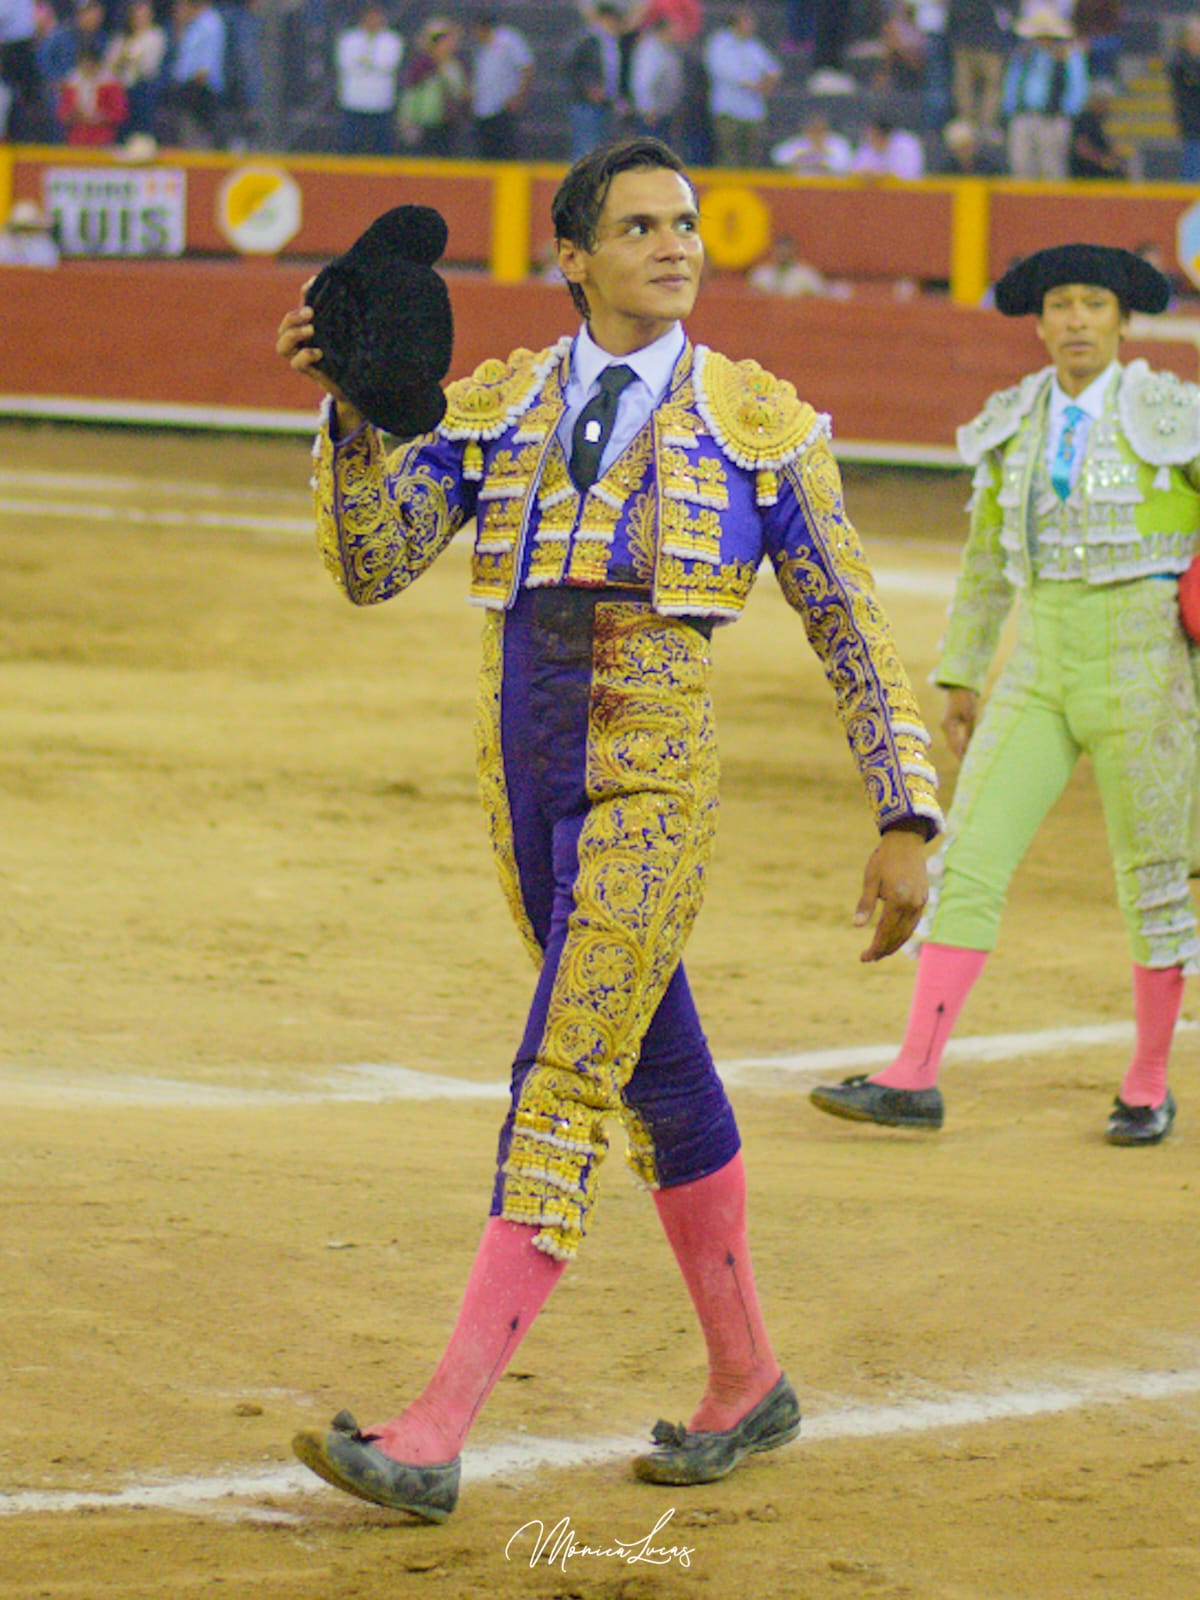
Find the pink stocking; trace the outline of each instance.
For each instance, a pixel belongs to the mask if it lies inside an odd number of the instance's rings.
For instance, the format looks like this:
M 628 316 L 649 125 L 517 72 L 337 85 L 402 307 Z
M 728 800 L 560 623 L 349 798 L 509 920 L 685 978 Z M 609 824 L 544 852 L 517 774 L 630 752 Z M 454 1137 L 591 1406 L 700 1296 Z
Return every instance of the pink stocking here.
M 962 1008 L 987 959 L 989 952 L 928 942 L 921 947 L 916 982 L 905 1036 L 897 1059 L 882 1072 L 873 1075 L 870 1081 L 899 1089 L 929 1089 L 935 1086 L 941 1057 Z
M 740 1152 L 722 1168 L 707 1177 L 656 1192 L 653 1200 L 699 1317 L 707 1349 L 709 1374 L 705 1395 L 688 1426 L 697 1431 L 725 1431 L 736 1425 L 769 1392 L 781 1374 L 769 1343 L 757 1297 L 747 1240 L 745 1172 Z
M 1127 1105 L 1156 1107 L 1164 1102 L 1167 1092 L 1167 1064 L 1174 1031 L 1183 998 L 1184 980 L 1181 966 L 1154 969 L 1134 964 L 1133 972 L 1136 1030 L 1135 1052 L 1118 1094 Z
M 442 1360 L 422 1394 L 396 1418 L 369 1431 L 385 1454 L 411 1465 L 444 1464 L 457 1456 L 475 1419 L 567 1265 L 534 1246 L 536 1228 L 494 1217 L 488 1220 L 468 1282 L 460 1313 Z

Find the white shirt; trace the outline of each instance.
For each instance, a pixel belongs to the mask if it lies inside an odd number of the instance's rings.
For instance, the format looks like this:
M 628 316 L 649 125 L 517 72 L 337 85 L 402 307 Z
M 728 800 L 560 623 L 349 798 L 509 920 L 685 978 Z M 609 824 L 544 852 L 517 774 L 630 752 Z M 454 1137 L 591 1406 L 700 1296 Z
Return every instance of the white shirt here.
M 556 433 L 569 461 L 574 424 L 583 408 L 598 392 L 600 375 L 608 365 L 628 365 L 638 377 L 621 392 L 613 428 L 598 467 L 602 475 L 639 432 L 666 393 L 675 367 L 686 343 L 682 324 L 677 323 L 651 344 L 622 357 L 610 354 L 597 346 L 586 324 L 579 332 L 572 348 L 570 373 L 564 394 L 565 409 Z
M 747 276 L 748 285 L 757 291 L 787 297 L 799 297 L 804 295 L 824 293 L 826 288 L 825 280 L 817 269 L 804 261 L 797 260 L 786 264 L 765 262 L 752 269 Z
M 339 83 L 339 105 L 346 110 L 371 114 L 385 113 L 393 109 L 396 103 L 398 73 L 404 50 L 403 40 L 393 30 L 383 29 L 370 33 L 360 27 L 341 34 L 337 40 L 336 53 Z
M 642 34 L 634 48 L 630 68 L 630 92 L 634 107 L 644 118 L 657 120 L 672 117 L 682 100 L 684 85 L 683 66 L 679 54 L 654 32 Z
M 923 145 L 917 135 L 902 129 L 892 131 L 882 152 L 865 141 L 859 148 L 854 158 L 852 171 L 857 174 L 891 177 L 904 180 L 915 180 L 923 176 L 925 165 Z
M 755 35 L 741 36 L 727 28 L 716 31 L 709 39 L 705 48 L 704 57 L 711 83 L 710 106 L 713 115 L 726 115 L 741 121 L 760 122 L 766 119 L 766 102 L 756 86 L 768 75 L 780 75 L 781 69 L 778 60 Z
M 1076 406 L 1085 413 L 1084 418 L 1077 425 L 1073 443 L 1073 455 L 1071 465 L 1071 487 L 1075 485 L 1084 460 L 1091 425 L 1102 416 L 1109 387 L 1119 371 L 1119 363 L 1114 361 L 1077 397 L 1069 397 L 1061 387 L 1056 375 L 1052 383 L 1047 424 L 1046 459 L 1047 471 L 1051 471 L 1066 424 L 1065 412 L 1068 406 Z
M 532 54 L 521 35 L 506 25 L 495 26 L 489 39 L 477 48 L 472 75 L 472 109 L 476 118 L 488 118 L 499 114 L 519 92 L 524 74 L 533 62 Z
M 157 78 L 166 52 L 167 41 L 165 31 L 155 24 L 137 33 L 119 35 L 110 46 L 106 59 L 110 69 L 127 89 L 139 84 L 151 82 Z
M 36 30 L 34 0 L 0 0 L 0 44 L 32 39 Z
M 771 159 L 775 164 L 800 174 L 817 174 L 844 176 L 850 172 L 854 158 L 852 146 L 841 134 L 830 131 L 819 146 L 803 134 L 781 142 L 771 149 Z
M 39 231 L 22 231 L 6 229 L 0 230 L 0 266 L 23 266 L 47 268 L 56 267 L 59 263 L 59 251 L 53 239 L 48 233 Z

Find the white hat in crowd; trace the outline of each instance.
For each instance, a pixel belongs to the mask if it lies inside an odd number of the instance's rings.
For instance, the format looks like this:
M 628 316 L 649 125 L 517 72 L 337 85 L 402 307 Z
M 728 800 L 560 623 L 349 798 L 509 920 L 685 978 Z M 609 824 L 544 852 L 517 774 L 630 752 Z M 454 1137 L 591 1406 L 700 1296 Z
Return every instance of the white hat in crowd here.
M 1038 5 L 1016 23 L 1015 34 L 1024 39 L 1053 39 L 1068 40 L 1074 38 L 1074 30 L 1053 5 Z
M 12 231 L 42 231 L 48 229 L 50 225 L 48 217 L 33 200 L 18 200 L 12 206 L 8 217 L 7 226 Z

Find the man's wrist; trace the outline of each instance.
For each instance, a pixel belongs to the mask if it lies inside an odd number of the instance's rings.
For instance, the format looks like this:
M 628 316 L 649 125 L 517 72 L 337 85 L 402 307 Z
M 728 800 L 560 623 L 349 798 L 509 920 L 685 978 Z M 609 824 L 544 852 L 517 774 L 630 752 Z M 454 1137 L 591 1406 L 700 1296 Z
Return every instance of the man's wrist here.
M 927 842 L 933 835 L 932 826 L 929 819 L 917 816 L 912 816 L 898 819 L 880 826 L 880 836 L 895 832 L 911 833 L 920 836 L 923 842 Z

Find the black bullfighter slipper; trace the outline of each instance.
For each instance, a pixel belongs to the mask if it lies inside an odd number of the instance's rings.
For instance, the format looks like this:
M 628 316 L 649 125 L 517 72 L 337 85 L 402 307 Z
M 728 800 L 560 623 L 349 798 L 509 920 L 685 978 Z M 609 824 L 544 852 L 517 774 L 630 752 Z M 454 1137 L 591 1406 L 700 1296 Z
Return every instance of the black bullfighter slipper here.
M 1105 1130 L 1105 1140 L 1111 1144 L 1121 1146 L 1148 1145 L 1161 1142 L 1173 1128 L 1176 1112 L 1176 1104 L 1173 1095 L 1168 1091 L 1165 1100 L 1157 1107 L 1129 1106 L 1117 1096 Z
M 654 1453 L 636 1458 L 633 1464 L 634 1475 L 643 1481 L 666 1485 L 686 1485 L 712 1482 L 727 1476 L 746 1455 L 778 1448 L 798 1435 L 802 1423 L 798 1398 L 784 1374 L 773 1388 L 733 1429 L 718 1432 L 690 1431 L 683 1425 L 660 1420 L 656 1423 L 651 1436 L 656 1448 Z
M 340 1410 L 327 1430 L 302 1430 L 293 1437 L 292 1451 L 306 1466 L 331 1485 L 374 1504 L 410 1513 L 426 1522 L 444 1522 L 455 1508 L 460 1482 L 461 1456 L 444 1465 L 414 1466 L 394 1460 L 377 1447 L 371 1435 L 362 1435 L 352 1414 Z
M 854 1075 L 837 1085 L 817 1086 L 811 1090 L 809 1099 L 814 1106 L 832 1115 L 852 1120 L 874 1122 L 884 1126 L 912 1128 L 934 1131 L 941 1128 L 944 1118 L 944 1104 L 941 1092 L 936 1088 L 917 1090 L 895 1088 L 873 1082 L 865 1075 Z

